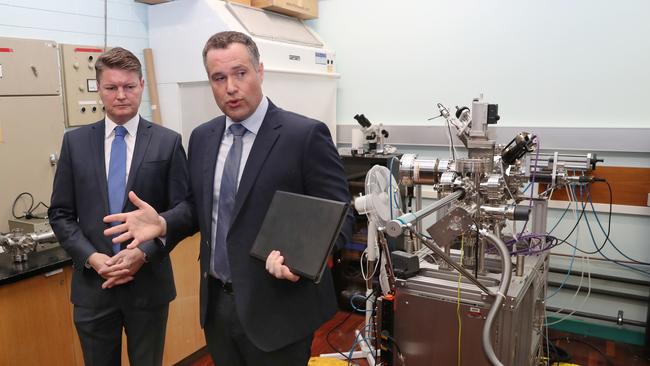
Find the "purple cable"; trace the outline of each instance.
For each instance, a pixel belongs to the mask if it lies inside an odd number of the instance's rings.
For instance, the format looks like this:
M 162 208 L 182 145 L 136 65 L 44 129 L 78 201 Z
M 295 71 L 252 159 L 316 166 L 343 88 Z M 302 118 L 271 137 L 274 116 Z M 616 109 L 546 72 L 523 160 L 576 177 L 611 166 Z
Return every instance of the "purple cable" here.
M 530 187 L 531 191 L 530 194 L 530 198 L 529 209 L 532 208 L 533 202 L 534 189 L 535 177 L 536 170 L 532 172 L 532 165 L 531 167 L 531 178 Z M 537 164 L 539 156 L 540 146 L 539 138 L 538 137 L 534 135 L 533 137 L 536 141 L 537 148 L 536 151 L 536 155 L 535 159 L 536 163 Z M 526 220 L 525 224 L 523 226 L 521 231 L 518 236 L 521 237 L 523 234 L 527 226 L 529 220 Z
M 535 249 L 535 247 L 530 247 L 511 252 L 511 254 L 521 254 L 530 255 L 535 254 L 549 250 L 558 245 L 558 241 L 556 237 L 550 235 L 537 233 L 530 233 L 532 234 L 523 235 L 518 238 L 520 239 L 512 239 L 506 242 L 505 243 L 508 248 L 511 248 L 515 243 L 523 241 L 528 241 L 531 239 L 537 239 L 546 238 L 545 243 L 552 243 L 545 246 L 538 248 L 540 249 Z M 495 249 L 491 248 L 486 252 L 493 253 Z

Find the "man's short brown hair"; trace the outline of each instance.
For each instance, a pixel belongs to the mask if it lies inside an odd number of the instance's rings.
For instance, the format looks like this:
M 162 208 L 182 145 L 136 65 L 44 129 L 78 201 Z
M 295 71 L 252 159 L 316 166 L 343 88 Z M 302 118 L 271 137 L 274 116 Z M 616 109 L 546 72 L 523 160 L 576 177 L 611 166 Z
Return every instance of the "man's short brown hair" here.
M 116 69 L 134 72 L 136 72 L 141 80 L 143 76 L 142 71 L 142 66 L 139 60 L 132 52 L 120 47 L 116 47 L 107 51 L 100 55 L 95 64 L 96 78 L 98 81 L 103 71 L 107 69 Z
M 258 49 L 254 41 L 247 35 L 239 32 L 231 31 L 223 31 L 215 34 L 209 38 L 205 45 L 202 53 L 204 66 L 208 67 L 206 61 L 208 52 L 213 49 L 225 49 L 234 43 L 239 43 L 245 46 L 248 51 L 252 65 L 257 71 L 260 57 Z

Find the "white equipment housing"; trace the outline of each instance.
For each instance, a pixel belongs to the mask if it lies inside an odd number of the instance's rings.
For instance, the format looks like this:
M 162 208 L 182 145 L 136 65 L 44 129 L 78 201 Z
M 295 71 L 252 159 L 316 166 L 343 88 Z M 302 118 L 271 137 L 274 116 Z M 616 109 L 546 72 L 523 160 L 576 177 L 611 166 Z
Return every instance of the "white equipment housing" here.
M 301 20 L 247 6 L 216 0 L 178 0 L 149 7 L 149 38 L 154 57 L 163 124 L 181 133 L 185 144 L 187 144 L 191 131 L 197 126 L 221 114 L 214 100 L 202 59 L 202 50 L 207 39 L 217 32 L 230 30 L 245 33 L 252 37 L 257 44 L 264 67 L 263 91 L 277 106 L 327 123 L 335 142 L 336 121 L 337 80 L 341 76 L 333 72 L 334 53 L 326 48 L 323 43 Z

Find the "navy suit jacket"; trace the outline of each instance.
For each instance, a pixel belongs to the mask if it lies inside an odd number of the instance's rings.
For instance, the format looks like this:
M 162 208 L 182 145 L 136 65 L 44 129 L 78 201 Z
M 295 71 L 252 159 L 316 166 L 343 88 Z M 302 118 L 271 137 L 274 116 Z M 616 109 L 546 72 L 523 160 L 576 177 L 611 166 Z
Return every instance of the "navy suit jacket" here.
M 128 291 L 127 296 L 121 296 L 132 305 L 140 308 L 153 307 L 168 303 L 176 296 L 170 260 L 168 254 L 177 242 L 169 239 L 164 248 L 160 242 L 152 241 L 143 243 L 139 246 L 147 254 L 149 262 L 144 264 L 129 283 L 105 291 L 100 286 L 105 280 L 98 275 L 94 269 L 84 267 L 88 258 L 94 251 L 113 256 L 111 238 L 104 236 L 103 232 L 108 226 L 103 223 L 103 217 L 109 213 L 104 145 L 105 135 L 105 122 L 103 120 L 68 132 L 64 135 L 60 157 L 55 176 L 49 214 L 50 223 L 61 245 L 72 258 L 74 269 L 72 279 L 71 300 L 74 304 L 89 307 L 115 306 L 115 293 L 117 288 Z M 189 197 L 189 186 L 186 156 L 178 133 L 140 118 L 137 136 L 125 192 L 133 191 L 160 212 L 168 210 Z M 123 212 L 135 210 L 134 205 L 125 197 Z
M 350 200 L 348 187 L 340 157 L 333 143 L 327 126 L 321 122 L 283 110 L 269 102 L 268 111 L 259 130 L 244 168 L 237 192 L 231 227 L 227 235 L 227 246 L 237 314 L 249 338 L 262 350 L 269 351 L 278 349 L 310 335 L 323 323 L 333 316 L 337 309 L 332 277 L 328 268 L 318 285 L 306 279 L 300 279 L 297 283 L 277 279 L 266 271 L 264 262 L 250 256 L 250 251 L 275 192 L 280 190 L 346 202 Z M 225 117 L 221 116 L 199 126 L 192 133 L 188 150 L 191 186 L 193 199 L 173 210 L 162 215 L 167 221 L 167 235 L 174 239 L 195 232 L 197 223 L 201 233 L 200 255 L 201 273 L 200 313 L 201 323 L 205 322 L 207 307 L 207 281 L 211 256 L 211 235 L 214 175 L 218 151 L 225 127 Z M 352 230 L 354 216 L 350 213 L 339 238 L 339 245 L 348 239 Z

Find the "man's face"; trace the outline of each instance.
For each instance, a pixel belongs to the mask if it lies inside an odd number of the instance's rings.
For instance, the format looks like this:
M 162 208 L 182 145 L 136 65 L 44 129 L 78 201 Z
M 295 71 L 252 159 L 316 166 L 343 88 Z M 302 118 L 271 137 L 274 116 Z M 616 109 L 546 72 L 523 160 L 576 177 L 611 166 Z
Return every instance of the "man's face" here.
M 263 66 L 260 62 L 257 71 L 252 63 L 248 52 L 245 46 L 239 43 L 232 43 L 225 49 L 211 49 L 206 56 L 206 69 L 215 100 L 222 112 L 234 121 L 239 122 L 251 116 L 259 104 L 262 97 Z
M 116 69 L 105 69 L 101 74 L 98 81 L 99 87 L 99 95 L 104 105 L 107 116 L 114 122 L 121 125 L 125 123 L 137 114 L 141 100 L 144 84 L 144 80 L 139 78 L 138 73 L 131 71 Z

